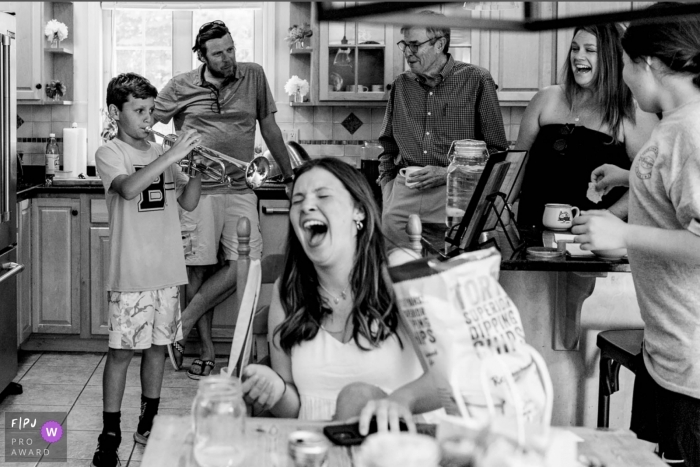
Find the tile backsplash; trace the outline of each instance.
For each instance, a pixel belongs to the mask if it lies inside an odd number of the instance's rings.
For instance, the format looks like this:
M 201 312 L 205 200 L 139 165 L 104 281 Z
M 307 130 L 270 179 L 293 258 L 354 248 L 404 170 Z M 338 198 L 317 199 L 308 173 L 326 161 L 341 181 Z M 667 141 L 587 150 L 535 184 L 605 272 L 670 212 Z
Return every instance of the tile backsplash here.
M 339 107 L 290 107 L 287 102 L 277 102 L 277 108 L 276 121 L 282 131 L 298 131 L 300 141 L 311 157 L 328 156 L 346 156 L 348 162 L 359 167 L 360 149 L 365 140 L 378 140 L 385 112 L 385 108 Z M 521 120 L 525 107 L 509 107 L 501 107 L 506 137 L 513 146 L 517 138 Z M 359 128 L 352 116 L 359 120 Z M 349 120 L 352 124 L 343 125 Z
M 288 101 L 277 103 L 276 121 L 282 131 L 298 131 L 300 141 L 311 157 L 330 156 L 338 156 L 347 157 L 346 161 L 359 167 L 360 149 L 364 141 L 378 139 L 386 109 L 374 107 L 290 107 Z M 49 133 L 55 133 L 62 153 L 62 131 L 74 122 L 80 127 L 87 127 L 87 104 L 75 104 L 70 106 L 52 105 L 19 105 L 17 113 L 25 122 L 17 129 L 18 143 L 18 152 L 23 153 L 23 165 L 44 165 L 44 151 Z M 525 107 L 510 106 L 501 109 L 507 139 L 513 144 L 517 139 L 520 123 Z
M 17 113 L 24 122 L 17 130 L 17 151 L 23 154 L 23 165 L 43 165 L 45 148 L 50 133 L 55 133 L 62 154 L 62 137 L 64 128 L 70 128 L 72 123 L 76 122 L 78 127 L 87 128 L 87 104 L 74 103 L 73 105 L 18 105 Z

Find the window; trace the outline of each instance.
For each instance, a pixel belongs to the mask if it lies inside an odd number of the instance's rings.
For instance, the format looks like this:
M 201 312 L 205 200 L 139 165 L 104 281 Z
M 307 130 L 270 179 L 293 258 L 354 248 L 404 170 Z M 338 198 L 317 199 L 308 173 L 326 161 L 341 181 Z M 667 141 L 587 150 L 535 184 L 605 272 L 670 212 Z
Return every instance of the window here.
M 200 25 L 213 20 L 221 20 L 227 23 L 236 46 L 236 57 L 238 61 L 259 63 L 265 67 L 268 75 L 273 74 L 271 57 L 263 57 L 263 24 L 270 24 L 262 20 L 267 7 L 261 2 L 234 3 L 232 8 L 221 8 L 220 4 L 154 3 L 144 3 L 102 2 L 103 9 L 104 38 L 103 42 L 104 68 L 103 76 L 105 87 L 111 78 L 123 72 L 134 72 L 147 77 L 158 90 L 162 89 L 173 76 L 198 67 L 201 63 L 191 49 Z M 158 124 L 154 125 L 155 130 L 165 134 L 173 133 L 172 122 L 168 125 Z

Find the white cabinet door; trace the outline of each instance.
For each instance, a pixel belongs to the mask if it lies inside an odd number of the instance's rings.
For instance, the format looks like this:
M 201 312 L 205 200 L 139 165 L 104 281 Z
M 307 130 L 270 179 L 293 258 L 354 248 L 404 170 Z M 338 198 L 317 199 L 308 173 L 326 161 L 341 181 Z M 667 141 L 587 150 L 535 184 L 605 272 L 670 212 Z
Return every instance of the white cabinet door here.
M 529 102 L 537 91 L 556 82 L 556 71 L 554 67 L 554 48 L 553 43 L 555 35 L 554 31 L 544 31 L 539 33 L 525 32 L 515 32 L 483 29 L 485 30 L 472 30 L 472 63 L 488 69 L 498 87 L 497 91 L 501 104 Z M 472 12 L 472 17 L 495 20 L 521 20 L 523 12 L 520 8 L 513 9 L 476 11 Z M 541 12 L 539 18 L 553 18 L 554 7 L 551 2 L 538 3 Z
M 18 214 L 18 228 L 17 232 L 18 246 L 17 261 L 25 266 L 24 271 L 17 276 L 17 298 L 18 320 L 18 346 L 28 338 L 32 331 L 31 302 L 32 269 L 31 260 L 31 200 L 27 199 L 18 203 L 17 216 Z
M 16 23 L 17 55 L 16 59 L 17 69 L 17 101 L 40 101 L 44 93 L 42 62 L 43 56 L 43 33 L 41 29 L 40 20 L 43 6 L 42 2 L 0 2 L 0 9 L 16 12 Z
M 110 260 L 110 232 L 109 227 L 101 227 L 91 226 L 89 229 L 90 251 L 89 259 L 90 263 L 90 295 L 90 311 L 91 333 L 108 335 L 108 330 L 109 319 L 108 312 L 108 293 L 106 289 Z
M 72 334 L 79 334 L 80 330 L 80 200 L 71 198 L 37 198 L 32 201 L 32 322 L 33 332 Z

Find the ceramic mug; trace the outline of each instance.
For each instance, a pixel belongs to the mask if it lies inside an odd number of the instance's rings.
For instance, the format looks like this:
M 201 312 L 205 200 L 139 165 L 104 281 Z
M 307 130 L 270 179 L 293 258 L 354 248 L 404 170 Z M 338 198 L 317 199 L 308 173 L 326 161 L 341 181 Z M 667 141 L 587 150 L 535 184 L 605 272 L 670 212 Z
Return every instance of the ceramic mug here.
M 371 91 L 374 92 L 383 92 L 384 90 L 384 86 L 382 85 L 371 85 Z
M 573 219 L 580 214 L 580 208 L 566 204 L 555 204 L 551 203 L 545 205 L 545 207 L 542 222 L 545 227 L 552 230 L 561 231 L 570 229 L 573 224 Z
M 423 168 L 424 167 L 416 166 L 410 166 L 408 167 L 404 167 L 399 170 L 399 174 L 406 180 L 404 182 L 405 186 L 410 188 L 415 186 L 418 182 L 408 182 L 408 176 L 412 173 L 417 171 Z
M 348 85 L 347 88 L 350 92 L 356 92 L 354 91 L 361 92 L 366 92 L 368 91 L 368 87 L 367 86 L 359 85 Z

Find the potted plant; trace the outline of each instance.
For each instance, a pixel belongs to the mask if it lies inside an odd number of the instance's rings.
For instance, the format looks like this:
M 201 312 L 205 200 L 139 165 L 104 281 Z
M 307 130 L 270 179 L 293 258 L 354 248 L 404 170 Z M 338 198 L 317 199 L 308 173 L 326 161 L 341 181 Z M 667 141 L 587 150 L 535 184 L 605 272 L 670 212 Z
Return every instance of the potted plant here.
M 57 19 L 51 19 L 47 24 L 45 28 L 45 35 L 47 39 L 51 44 L 51 48 L 56 48 L 60 47 L 60 42 L 64 40 L 68 37 L 68 30 L 67 26 L 63 23 L 56 20 Z
M 293 96 L 293 102 L 298 103 L 303 102 L 304 97 L 309 91 L 309 83 L 304 79 L 299 78 L 298 76 L 294 75 L 287 82 L 284 87 L 284 88 L 288 95 Z
M 53 80 L 46 85 L 46 95 L 55 101 L 60 100 L 65 94 L 67 89 L 65 85 L 57 80 Z
M 306 37 L 311 37 L 313 33 L 308 23 L 304 23 L 303 25 L 299 26 L 295 24 L 291 26 L 288 30 L 288 35 L 284 39 L 290 43 L 290 48 L 305 48 L 304 41 Z

